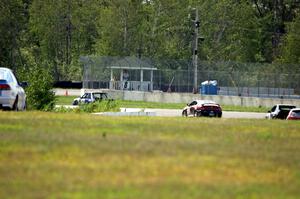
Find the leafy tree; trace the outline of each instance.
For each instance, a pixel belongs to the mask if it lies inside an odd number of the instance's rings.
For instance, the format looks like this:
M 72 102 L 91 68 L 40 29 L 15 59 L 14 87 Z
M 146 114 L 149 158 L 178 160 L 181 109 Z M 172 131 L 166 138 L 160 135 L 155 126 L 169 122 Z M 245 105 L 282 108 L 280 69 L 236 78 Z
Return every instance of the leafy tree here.
M 32 40 L 34 45 L 37 46 L 40 52 L 39 57 L 40 60 L 48 60 L 51 64 L 53 73 L 56 80 L 68 80 L 77 75 L 79 66 L 78 61 L 80 55 L 91 54 L 94 52 L 93 47 L 95 38 L 97 37 L 97 33 L 95 29 L 94 19 L 97 18 L 98 7 L 102 5 L 96 0 L 90 0 L 86 1 L 78 0 L 63 0 L 59 1 L 45 0 L 33 0 L 30 10 L 30 28 Z
M 268 62 L 273 62 L 279 54 L 280 46 L 282 42 L 282 39 L 286 33 L 287 29 L 285 23 L 293 21 L 296 15 L 300 10 L 300 5 L 298 0 L 252 0 L 252 6 L 254 6 L 256 15 L 258 19 L 268 19 L 267 23 L 264 24 L 264 31 L 269 34 L 265 34 L 264 41 L 262 44 L 262 48 L 266 49 L 264 53 L 266 58 Z
M 296 64 L 300 64 L 300 47 L 299 49 L 300 43 L 300 36 L 299 38 L 300 32 L 300 14 L 293 22 L 289 24 L 288 28 L 288 32 L 286 36 L 285 35 L 284 45 L 282 45 L 282 54 L 280 58 L 279 57 L 279 61 L 283 63 Z
M 53 86 L 53 78 L 49 72 L 49 67 L 43 66 L 45 67 L 37 67 L 39 66 L 33 64 L 30 68 L 19 68 L 17 72 L 19 77 L 22 81 L 24 81 L 28 82 L 28 85 L 25 89 L 27 97 L 27 108 L 31 110 L 44 110 L 48 111 L 53 109 L 55 104 L 55 95 L 53 91 L 52 92 Z
M 0 65 L 16 69 L 26 67 L 28 70 L 33 67 L 46 65 L 54 80 L 80 80 L 82 72 L 79 57 L 84 55 L 121 56 L 139 56 L 165 59 L 180 59 L 191 60 L 194 36 L 194 12 L 192 8 L 198 8 L 200 19 L 200 35 L 206 39 L 199 43 L 199 60 L 217 61 L 266 62 L 272 63 L 280 54 L 280 60 L 286 63 L 299 62 L 297 45 L 299 36 L 298 29 L 299 18 L 295 19 L 296 14 L 300 12 L 300 5 L 298 0 L 238 0 L 121 0 L 62 0 L 58 1 L 48 0 L 1 0 L 0 5 Z M 170 68 L 177 68 L 176 64 Z
M 21 40 L 20 36 L 22 32 L 26 27 L 27 22 L 26 19 L 26 1 L 18 0 L 1 0 L 0 3 L 0 36 L 0 66 L 15 69 L 20 65 L 21 65 L 23 61 L 19 51 Z
M 100 37 L 97 43 L 97 52 L 102 55 L 117 55 L 121 56 L 138 55 L 136 56 L 142 55 L 148 57 L 164 57 L 183 58 L 190 50 L 190 41 L 186 36 L 190 37 L 187 25 L 187 16 L 188 16 L 186 2 L 181 0 L 181 1 L 168 0 L 166 1 L 157 0 L 149 1 L 128 1 L 121 0 L 123 1 L 115 1 L 109 4 L 109 6 L 103 9 L 99 22 L 98 29 Z M 186 9 L 182 9 L 184 6 Z

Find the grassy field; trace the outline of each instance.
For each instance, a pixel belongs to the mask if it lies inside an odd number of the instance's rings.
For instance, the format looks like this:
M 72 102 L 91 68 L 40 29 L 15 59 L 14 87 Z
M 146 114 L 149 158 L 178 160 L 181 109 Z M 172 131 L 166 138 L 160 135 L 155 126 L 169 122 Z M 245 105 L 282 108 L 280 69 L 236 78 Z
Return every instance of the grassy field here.
M 34 112 L 17 113 L 13 112 L 0 112 L 0 198 L 31 198 L 96 198 L 115 199 L 126 198 L 130 199 L 177 198 L 188 199 L 199 198 L 230 199 L 236 198 L 267 199 L 300 199 L 300 122 L 295 122 L 272 120 L 244 120 L 205 118 L 180 118 L 138 117 L 104 117 L 87 114 L 65 114 Z
M 183 103 L 159 103 L 153 102 L 135 101 L 131 101 L 117 100 L 120 105 L 120 107 L 133 108 L 150 108 L 169 109 L 182 109 L 187 104 Z M 263 107 L 246 107 L 236 106 L 222 105 L 223 110 L 226 111 L 231 111 L 250 112 L 261 112 L 266 113 L 271 108 Z M 57 96 L 57 104 L 60 105 L 71 105 L 73 100 L 76 97 L 72 96 Z

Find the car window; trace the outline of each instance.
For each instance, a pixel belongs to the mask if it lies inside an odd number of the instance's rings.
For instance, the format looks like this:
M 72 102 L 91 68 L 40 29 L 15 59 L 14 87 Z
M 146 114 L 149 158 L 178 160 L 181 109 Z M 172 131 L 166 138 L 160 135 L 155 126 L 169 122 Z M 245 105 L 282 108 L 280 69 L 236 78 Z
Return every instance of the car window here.
M 4 81 L 5 77 L 5 71 L 4 70 L 0 70 L 0 79 L 3 79 Z
M 102 98 L 103 99 L 107 99 L 108 98 L 106 93 L 102 93 L 101 99 Z
M 297 107 L 294 106 L 282 105 L 281 105 L 279 107 L 280 110 L 289 110 Z
M 106 98 L 104 96 L 103 98 L 103 93 L 93 93 L 93 97 L 96 99 L 100 99 L 101 100 Z
M 96 99 L 100 99 L 101 97 L 100 93 L 93 93 L 93 98 Z
M 13 81 L 13 79 L 11 75 L 8 71 L 4 70 L 0 70 L 0 79 L 4 79 L 5 80 L 9 83 L 12 83 Z
M 94 98 L 94 99 L 98 99 L 102 100 L 103 99 L 107 99 L 107 94 L 105 93 L 94 93 L 92 94 Z
M 91 93 L 86 93 L 80 98 L 84 98 L 87 99 L 91 98 Z
M 91 93 L 87 93 L 87 97 L 86 98 L 90 99 L 91 97 Z
M 194 101 L 190 103 L 189 106 L 192 106 L 197 104 L 197 101 Z
M 294 116 L 300 117 L 300 110 L 296 110 L 292 111 L 294 114 Z
M 274 106 L 271 110 L 271 112 L 274 112 L 276 110 L 276 106 Z

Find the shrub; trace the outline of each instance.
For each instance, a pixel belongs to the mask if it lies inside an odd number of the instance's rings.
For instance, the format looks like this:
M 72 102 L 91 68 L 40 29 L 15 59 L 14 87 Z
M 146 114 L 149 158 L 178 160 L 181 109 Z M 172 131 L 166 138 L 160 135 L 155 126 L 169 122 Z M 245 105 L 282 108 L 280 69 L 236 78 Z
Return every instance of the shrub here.
M 97 101 L 93 103 L 85 104 L 83 104 L 79 105 L 79 108 L 80 112 L 85 112 L 89 113 L 96 112 L 104 112 L 113 111 L 117 111 L 119 110 L 119 106 L 117 102 L 113 100 L 105 100 L 101 101 Z
M 28 109 L 49 111 L 53 109 L 55 105 L 55 95 L 53 91 L 52 92 L 53 86 L 53 80 L 50 72 L 46 69 L 41 67 L 33 66 L 32 67 L 26 70 L 24 70 L 20 72 L 23 80 L 27 81 L 28 85 L 25 89 L 27 97 L 27 107 Z
M 105 100 L 101 101 L 97 101 L 92 103 L 86 104 L 81 104 L 77 107 L 79 108 L 74 108 L 74 109 L 62 107 L 56 108 L 55 107 L 54 112 L 60 112 L 64 113 L 69 112 L 82 113 L 86 113 L 105 112 L 115 112 L 119 111 L 120 107 L 118 102 L 114 100 Z

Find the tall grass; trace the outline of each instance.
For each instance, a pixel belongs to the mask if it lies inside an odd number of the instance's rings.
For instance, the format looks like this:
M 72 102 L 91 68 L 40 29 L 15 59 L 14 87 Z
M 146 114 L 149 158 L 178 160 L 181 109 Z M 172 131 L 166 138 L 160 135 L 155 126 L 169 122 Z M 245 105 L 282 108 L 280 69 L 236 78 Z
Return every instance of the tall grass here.
M 214 198 L 218 199 L 245 198 L 300 198 L 300 123 L 283 121 L 198 118 L 123 117 L 113 117 L 93 116 L 86 114 L 65 114 L 34 112 L 15 113 L 9 112 L 0 112 L 0 198 L 129 198 L 150 198 Z
M 120 111 L 120 106 L 118 101 L 114 100 L 103 100 L 101 101 L 96 101 L 92 103 L 88 103 L 79 104 L 78 108 L 67 108 L 63 106 L 57 107 L 53 109 L 53 112 L 68 113 L 86 113 L 105 112 L 116 112 Z

